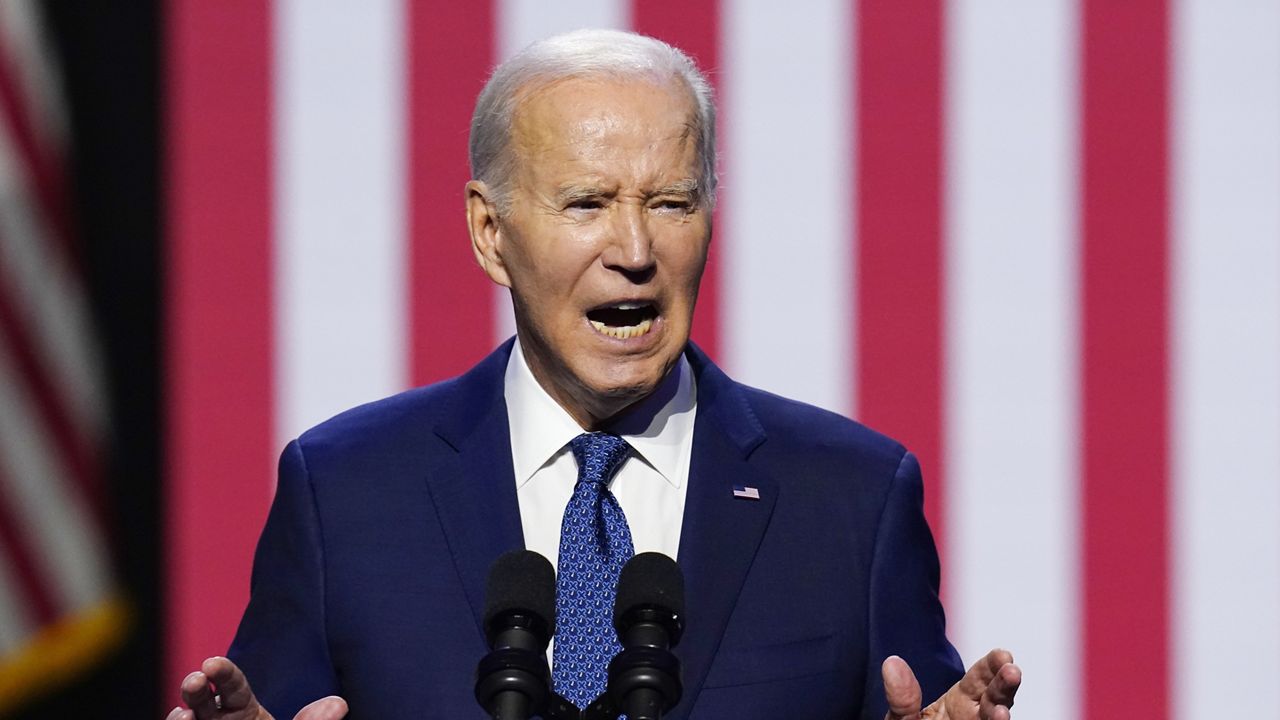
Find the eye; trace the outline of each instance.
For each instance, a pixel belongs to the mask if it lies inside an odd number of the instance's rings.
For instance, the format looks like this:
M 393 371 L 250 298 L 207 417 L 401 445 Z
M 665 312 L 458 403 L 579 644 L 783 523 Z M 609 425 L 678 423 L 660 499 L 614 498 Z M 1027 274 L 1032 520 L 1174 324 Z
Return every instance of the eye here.
M 655 210 L 659 212 L 671 214 L 684 214 L 689 212 L 693 209 L 693 204 L 689 199 L 681 198 L 666 198 L 660 199 L 653 203 L 651 207 Z
M 593 198 L 582 198 L 571 201 L 566 205 L 566 209 L 584 211 L 598 210 L 604 207 L 603 201 L 599 198 L 591 197 Z

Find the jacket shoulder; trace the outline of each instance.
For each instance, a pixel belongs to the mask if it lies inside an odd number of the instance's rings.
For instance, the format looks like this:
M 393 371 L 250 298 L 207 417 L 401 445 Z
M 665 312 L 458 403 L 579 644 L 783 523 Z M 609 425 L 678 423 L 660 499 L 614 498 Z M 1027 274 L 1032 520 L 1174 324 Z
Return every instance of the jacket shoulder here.
M 906 447 L 896 440 L 843 415 L 763 390 L 739 384 L 740 391 L 758 420 L 767 440 L 763 445 L 786 448 L 789 454 L 811 454 L 823 456 L 835 455 L 858 461 L 858 464 L 883 466 L 891 476 L 906 454 Z
M 363 445 L 403 439 L 406 434 L 416 435 L 429 433 L 447 411 L 455 394 L 458 378 L 408 390 L 346 410 L 302 433 L 296 441 L 306 449 L 339 446 Z
M 864 477 L 870 471 L 892 478 L 907 454 L 906 448 L 899 442 L 856 421 L 831 411 L 740 383 L 730 378 L 697 346 L 690 343 L 687 354 L 698 380 L 699 414 L 703 413 L 702 401 L 706 400 L 719 425 L 727 430 L 753 458 L 798 467 L 806 467 L 809 459 L 829 462 L 831 467 L 857 468 Z
M 446 443 L 456 443 L 482 422 L 493 420 L 493 413 L 504 408 L 503 379 L 512 344 L 509 340 L 463 375 L 409 390 L 347 410 L 303 433 L 296 441 L 306 453 L 321 449 L 331 449 L 342 452 L 377 451 L 387 452 L 424 447 L 433 436 Z

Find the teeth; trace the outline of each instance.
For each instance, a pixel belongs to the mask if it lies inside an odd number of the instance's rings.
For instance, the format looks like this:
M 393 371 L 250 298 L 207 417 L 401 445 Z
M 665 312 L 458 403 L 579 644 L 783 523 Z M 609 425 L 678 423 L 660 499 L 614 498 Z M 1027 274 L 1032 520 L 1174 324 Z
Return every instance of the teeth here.
M 649 332 L 654 321 L 650 319 L 645 319 L 636 325 L 616 327 L 606 325 L 601 322 L 592 320 L 591 323 L 597 331 L 605 335 L 618 339 L 627 339 L 641 336 Z
M 647 307 L 647 303 L 621 303 L 613 306 L 613 307 L 620 310 L 635 310 Z

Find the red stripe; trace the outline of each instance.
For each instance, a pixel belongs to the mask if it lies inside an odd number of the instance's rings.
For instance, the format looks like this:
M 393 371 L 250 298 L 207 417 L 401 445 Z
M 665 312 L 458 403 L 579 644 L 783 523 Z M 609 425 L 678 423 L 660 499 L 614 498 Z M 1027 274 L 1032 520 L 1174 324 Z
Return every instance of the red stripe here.
M 0 52 L 0 117 L 5 125 L 32 184 L 41 220 L 48 225 L 51 238 L 60 260 L 72 264 L 77 271 L 80 257 L 70 245 L 69 211 L 62 159 L 50 145 L 49 138 L 41 138 L 32 122 L 32 112 L 25 94 L 19 84 L 8 52 Z
M 724 90 L 719 75 L 720 9 L 717 0 L 632 0 L 630 8 L 633 30 L 658 38 L 683 50 L 692 57 L 717 90 L 717 106 L 725 107 L 720 93 Z M 721 232 L 715 236 L 701 284 L 691 338 L 713 358 L 718 356 L 720 345 L 720 307 L 721 283 L 719 258 L 724 255 L 726 243 L 733 242 Z M 714 216 L 714 227 L 723 229 L 725 195 L 722 191 Z M 724 120 L 721 116 L 718 131 L 719 137 L 724 138 Z
M 49 363 L 42 359 L 35 342 L 19 314 L 6 275 L 0 272 L 0 332 L 6 339 L 14 361 L 17 378 L 33 396 L 34 410 L 38 417 L 31 419 L 46 429 L 59 459 L 77 488 L 82 493 L 96 514 L 102 511 L 101 488 L 99 484 L 98 458 L 93 446 L 77 427 L 68 410 L 68 398 L 58 391 L 58 386 L 48 373 Z
M 166 86 L 168 207 L 167 346 L 168 441 L 167 536 L 167 642 L 165 687 L 172 690 L 204 657 L 225 652 L 246 602 L 252 549 L 264 521 L 274 473 L 272 379 L 271 126 L 271 4 L 251 0 L 170 0 L 167 6 Z
M 60 614 L 46 575 L 35 560 L 43 554 L 41 547 L 32 545 L 33 539 L 24 533 L 4 495 L 0 492 L 0 547 L 3 551 L 3 556 L 14 572 L 20 601 L 29 607 L 38 626 L 45 626 L 57 620 Z M 0 488 L 13 482 L 4 476 L 4 471 L 0 468 Z
M 1094 720 L 1129 717 L 1137 707 L 1149 717 L 1168 717 L 1168 587 L 1167 334 L 1167 154 L 1168 11 L 1164 0 L 1134 0 L 1122 3 L 1087 0 L 1083 7 L 1082 231 L 1083 235 L 1083 395 L 1082 400 L 1084 629 L 1081 676 L 1088 679 L 1085 717 Z
M 858 3 L 857 33 L 857 270 L 857 394 L 859 419 L 907 444 L 920 459 L 926 478 L 926 510 L 936 539 L 946 537 L 941 510 L 943 467 L 941 388 L 942 370 L 941 161 L 941 69 L 943 20 L 941 4 L 928 0 L 863 0 Z
M 495 56 L 493 34 L 494 10 L 489 0 L 465 3 L 435 0 L 409 3 L 409 111 L 410 200 L 411 376 L 413 384 L 423 384 L 461 373 L 493 348 L 492 283 L 474 261 L 464 216 L 464 185 L 470 177 L 467 147 L 470 118 L 475 100 L 484 83 Z

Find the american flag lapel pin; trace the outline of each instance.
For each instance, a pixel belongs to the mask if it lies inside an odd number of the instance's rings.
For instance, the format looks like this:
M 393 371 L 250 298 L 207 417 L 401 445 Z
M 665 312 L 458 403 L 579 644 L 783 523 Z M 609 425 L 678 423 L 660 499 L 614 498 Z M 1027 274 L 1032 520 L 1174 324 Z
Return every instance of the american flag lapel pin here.
M 733 485 L 733 497 L 754 500 L 759 500 L 760 498 L 759 490 L 755 487 L 740 485 Z

